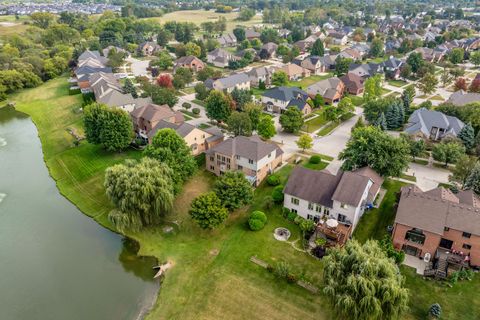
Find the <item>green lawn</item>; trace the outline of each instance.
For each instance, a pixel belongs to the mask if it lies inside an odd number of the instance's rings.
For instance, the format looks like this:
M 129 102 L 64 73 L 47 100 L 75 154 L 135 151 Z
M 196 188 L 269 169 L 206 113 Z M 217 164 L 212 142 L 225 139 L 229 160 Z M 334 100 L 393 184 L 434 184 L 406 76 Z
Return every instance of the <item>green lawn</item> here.
M 316 164 L 312 163 L 307 160 L 302 163 L 303 167 L 314 170 L 321 170 L 325 169 L 328 165 L 328 163 L 326 162 L 321 161 L 320 163 Z
M 328 134 L 334 130 L 336 128 L 343 122 L 351 118 L 356 114 L 352 113 L 349 113 L 344 120 L 340 122 L 333 122 L 333 121 L 329 123 L 325 126 L 319 131 L 318 130 L 317 135 L 322 136 L 324 136 Z
M 195 99 L 191 101 L 196 104 L 204 107 L 205 106 L 205 102 L 197 99 Z
M 400 178 L 414 182 L 418 181 L 417 180 L 415 176 L 405 174 L 401 174 L 400 177 Z
M 395 214 L 394 208 L 397 198 L 396 194 L 400 191 L 400 188 L 407 184 L 395 180 L 387 179 L 381 187 L 387 191 L 379 208 L 375 208 L 364 213 L 354 232 L 353 237 L 362 242 L 364 242 L 369 239 L 381 240 L 387 233 L 386 226 L 393 225 Z
M 363 104 L 364 102 L 363 96 L 359 95 L 347 95 L 351 100 L 354 106 L 359 106 Z
M 289 81 L 286 86 L 291 86 L 298 87 L 302 89 L 306 89 L 309 86 L 321 80 L 327 79 L 332 77 L 333 75 L 334 74 L 330 73 L 326 75 L 313 75 L 309 77 L 306 77 L 298 81 Z
M 305 121 L 304 125 L 301 129 L 306 132 L 311 133 L 319 129 L 328 122 L 326 120 L 323 112 L 321 111 L 320 111 L 315 113 L 319 115 L 316 117 Z
M 428 165 L 428 160 L 420 159 L 416 159 L 411 161 L 414 163 L 424 165 Z
M 402 87 L 407 84 L 407 82 L 402 80 L 389 80 L 386 82 L 391 85 L 397 87 Z

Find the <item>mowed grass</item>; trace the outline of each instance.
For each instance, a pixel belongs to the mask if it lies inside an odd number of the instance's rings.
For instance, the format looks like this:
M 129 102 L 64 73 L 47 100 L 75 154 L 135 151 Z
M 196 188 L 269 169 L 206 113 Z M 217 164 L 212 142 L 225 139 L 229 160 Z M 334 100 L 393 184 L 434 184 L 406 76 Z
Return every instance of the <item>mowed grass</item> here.
M 26 24 L 22 23 L 31 19 L 27 16 L 19 16 L 19 17 L 18 21 L 14 15 L 8 15 L 4 16 L 0 16 L 0 37 L 3 36 L 8 36 L 10 35 L 23 33 L 28 29 L 29 25 L 24 25 Z
M 211 189 L 216 177 L 203 170 L 199 171 L 184 187 L 184 191 L 176 199 L 173 212 L 165 217 L 165 224 L 175 226 L 174 233 L 164 233 L 161 225 L 136 234 L 127 234 L 139 241 L 141 246 L 140 253 L 155 256 L 161 261 L 171 261 L 174 266 L 167 273 L 155 305 L 148 319 L 219 319 L 228 315 L 228 319 L 273 319 L 296 318 L 300 316 L 304 319 L 330 319 L 324 296 L 313 295 L 304 289 L 276 278 L 266 270 L 250 262 L 249 258 L 254 255 L 272 264 L 282 261 L 288 262 L 294 273 L 320 286 L 322 267 L 317 260 L 293 247 L 299 247 L 300 233 L 298 227 L 281 216 L 280 205 L 268 210 L 264 209 L 264 198 L 271 193 L 272 187 L 265 185 L 256 190 L 255 200 L 252 206 L 231 214 L 225 226 L 215 231 L 203 231 L 189 218 L 188 211 L 191 199 Z M 51 175 L 56 181 L 60 192 L 87 214 L 105 226 L 111 228 L 106 215 L 113 208 L 104 194 L 103 180 L 105 168 L 128 158 L 139 158 L 141 153 L 133 151 L 118 154 L 105 152 L 98 147 L 83 141 L 79 147 L 73 147 L 73 139 L 66 130 L 70 127 L 81 128 L 81 113 L 75 112 L 82 102 L 80 96 L 68 96 L 66 77 L 50 81 L 39 88 L 22 91 L 8 99 L 16 102 L 16 108 L 30 115 L 37 126 L 43 146 L 44 157 Z M 251 232 L 246 225 L 248 214 L 255 209 L 263 209 L 270 218 L 265 228 L 258 232 Z M 279 242 L 274 239 L 273 230 L 278 226 L 288 227 L 292 233 L 291 241 L 295 244 Z M 292 168 L 288 165 L 280 173 L 284 183 Z
M 309 86 L 319 81 L 327 79 L 332 77 L 334 75 L 331 73 L 329 73 L 325 75 L 314 75 L 307 77 L 304 78 L 298 81 L 289 81 L 286 86 L 298 87 L 302 89 L 306 89 Z
M 237 26 L 252 27 L 258 24 L 262 24 L 262 16 L 256 14 L 250 21 L 242 21 L 236 20 L 239 14 L 238 12 L 224 13 L 218 13 L 213 10 L 185 10 L 181 11 L 176 11 L 168 13 L 161 17 L 153 18 L 154 19 L 162 24 L 166 22 L 172 21 L 181 22 L 191 22 L 197 24 L 199 27 L 201 23 L 206 22 L 213 22 L 217 21 L 220 17 L 224 17 L 227 21 L 227 31 L 230 32 Z

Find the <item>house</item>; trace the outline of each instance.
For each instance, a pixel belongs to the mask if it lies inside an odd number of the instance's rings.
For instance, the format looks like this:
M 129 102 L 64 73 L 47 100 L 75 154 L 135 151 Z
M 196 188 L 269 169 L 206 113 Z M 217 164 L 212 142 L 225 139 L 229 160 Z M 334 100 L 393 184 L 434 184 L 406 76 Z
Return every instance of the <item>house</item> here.
M 95 97 L 96 102 L 104 104 L 111 107 L 118 107 L 126 111 L 130 112 L 137 108 L 144 106 L 152 102 L 150 98 L 135 98 L 129 93 L 127 94 L 123 92 L 123 88 L 113 75 L 108 73 L 98 72 L 90 75 L 89 80 L 91 90 Z
M 336 60 L 338 56 L 339 55 L 333 54 L 329 54 L 331 55 L 326 55 L 322 57 L 320 57 L 320 61 L 321 63 L 324 67 L 325 72 L 331 71 L 335 70 L 336 66 Z
M 138 53 L 144 56 L 151 56 L 158 52 L 162 49 L 160 45 L 159 46 L 156 42 L 148 41 L 146 42 L 144 42 L 138 45 L 137 50 Z
M 148 135 L 149 142 L 159 130 L 167 128 L 175 130 L 180 137 L 182 137 L 194 156 L 196 156 L 212 148 L 222 142 L 224 138 L 223 134 L 220 130 L 215 128 L 201 129 L 191 124 L 183 122 L 178 124 L 163 120 L 162 119 Z
M 401 69 L 404 65 L 404 61 L 403 61 L 392 56 L 391 57 L 382 63 L 386 77 L 392 79 L 397 79 L 400 77 Z
M 193 72 L 197 72 L 204 69 L 205 67 L 204 63 L 198 58 L 192 55 L 188 56 L 181 57 L 175 61 L 174 66 L 174 71 L 178 68 L 180 67 L 187 68 L 193 71 Z
M 276 70 L 281 71 L 282 71 L 286 73 L 289 80 L 292 81 L 296 81 L 304 77 L 307 77 L 311 75 L 310 70 L 303 68 L 302 67 L 298 65 L 293 63 L 289 63 L 289 64 L 284 65 L 280 68 Z
M 260 82 L 264 83 L 266 87 L 270 87 L 271 85 L 271 80 L 273 73 L 277 70 L 273 67 L 269 67 L 265 66 L 266 67 L 261 67 L 253 68 L 247 72 L 246 73 L 248 76 L 250 81 L 250 85 L 253 86 L 258 87 Z
M 207 54 L 207 62 L 212 64 L 217 67 L 223 68 L 228 67 L 228 64 L 230 60 L 236 60 L 236 59 L 233 54 L 223 49 L 219 48 L 217 48 Z
M 463 265 L 480 266 L 480 199 L 470 190 L 461 190 L 455 194 L 449 190 L 441 187 L 425 192 L 415 186 L 407 186 L 402 188 L 394 224 L 393 237 L 393 245 L 398 250 L 403 250 L 406 254 L 422 258 L 427 262 L 433 260 L 439 271 L 445 275 L 448 271 L 447 268 L 453 268 Z
M 354 95 L 358 95 L 363 93 L 364 91 L 364 78 L 363 78 L 358 75 L 350 72 L 345 75 L 341 77 L 340 78 L 340 79 L 343 83 L 345 85 L 345 89 L 349 94 Z
M 78 61 L 77 65 L 81 65 L 83 61 L 88 60 L 92 60 L 92 59 L 97 61 L 103 66 L 105 66 L 107 64 L 108 60 L 106 57 L 101 55 L 99 51 L 95 50 L 92 51 L 87 49 L 78 57 L 77 61 Z
M 464 126 L 464 123 L 456 117 L 446 115 L 440 112 L 426 109 L 425 107 L 414 111 L 409 118 L 408 122 L 404 131 L 406 133 L 413 136 L 424 139 L 429 139 L 435 141 L 442 139 L 449 136 L 456 137 Z
M 306 91 L 311 98 L 315 97 L 317 95 L 321 95 L 323 98 L 326 104 L 332 104 L 339 101 L 343 95 L 345 90 L 345 84 L 337 77 L 333 77 L 331 78 L 325 79 L 315 83 L 307 87 Z
M 312 75 L 318 75 L 325 72 L 325 65 L 322 64 L 322 60 L 321 57 L 317 56 L 309 56 L 304 59 L 304 60 L 300 62 L 300 66 L 308 70 L 309 70 Z
M 206 87 L 210 89 L 220 90 L 221 91 L 225 91 L 231 93 L 235 88 L 239 90 L 250 90 L 250 77 L 245 73 L 235 73 L 237 74 L 232 74 L 226 77 L 217 79 L 207 79 L 205 82 Z
M 357 50 L 352 48 L 347 48 L 349 49 L 342 50 L 339 54 L 342 58 L 351 59 L 354 61 L 360 60 L 363 57 L 361 52 Z
M 367 208 L 372 207 L 375 199 L 383 182 L 383 178 L 370 168 L 366 167 L 350 172 L 339 171 L 336 175 L 331 173 L 327 170 L 321 170 L 321 171 L 308 169 L 301 166 L 296 166 L 293 170 L 284 189 L 284 206 L 293 212 L 304 218 L 318 222 L 324 217 L 337 220 L 339 223 L 350 226 L 354 229 Z
M 263 141 L 257 136 L 248 137 L 240 136 L 235 137 L 224 141 L 206 151 L 206 169 L 218 176 L 223 174 L 228 171 L 240 171 L 244 173 L 246 177 L 254 186 L 258 186 L 266 177 L 266 176 L 274 171 L 274 169 L 281 165 L 283 152 L 282 149 L 273 143 Z
M 109 53 L 113 50 L 117 53 L 122 53 L 126 56 L 130 55 L 129 54 L 125 49 L 118 47 L 110 45 L 111 46 L 108 46 L 102 50 L 102 53 L 104 57 L 108 57 Z
M 276 56 L 276 51 L 278 47 L 278 46 L 276 43 L 270 42 L 265 44 L 260 48 L 259 55 L 260 59 L 266 59 L 275 58 Z
M 216 39 L 219 43 L 221 47 L 235 47 L 237 44 L 237 39 L 233 33 L 229 33 L 224 35 L 223 35 Z
M 351 64 L 348 71 L 349 73 L 353 73 L 365 79 L 376 75 L 377 74 L 383 74 L 384 72 L 383 68 L 382 63 L 369 63 L 365 64 Z
M 342 46 L 347 44 L 348 40 L 347 35 L 346 36 L 343 32 L 339 31 L 331 30 L 333 31 L 328 32 L 328 36 L 332 39 L 332 44 Z
M 251 40 L 260 38 L 260 33 L 252 29 L 246 29 L 245 32 L 245 37 L 247 40 Z
M 432 62 L 438 62 L 443 59 L 446 53 L 444 50 L 440 51 L 435 50 L 435 49 L 425 47 L 415 48 L 414 52 L 420 53 L 422 57 L 425 61 Z
M 175 125 L 181 125 L 184 121 L 184 117 L 182 112 L 172 110 L 168 105 L 158 105 L 150 103 L 134 110 L 130 114 L 132 120 L 135 132 L 140 136 L 146 139 L 148 139 L 151 143 L 151 139 L 159 129 L 158 126 L 161 121 L 171 123 Z
M 74 73 L 75 77 L 72 81 L 76 82 L 78 87 L 83 91 L 81 92 L 87 92 L 91 91 L 90 82 L 90 76 L 93 74 L 99 73 L 110 74 L 114 75 L 113 74 L 112 68 L 108 67 L 97 67 L 83 66 L 75 69 Z
M 464 106 L 464 105 L 476 102 L 480 102 L 480 93 L 466 92 L 462 90 L 458 90 L 460 91 L 457 91 L 452 94 L 451 95 L 447 101 L 447 103 L 451 103 L 457 106 Z
M 304 91 L 298 88 L 294 87 L 288 87 L 283 86 L 270 89 L 264 92 L 261 98 L 261 102 L 266 106 L 266 111 L 272 112 L 281 113 L 288 108 L 292 100 L 301 100 L 306 102 L 309 98 L 308 94 Z M 292 104 L 298 105 L 298 102 L 292 102 Z

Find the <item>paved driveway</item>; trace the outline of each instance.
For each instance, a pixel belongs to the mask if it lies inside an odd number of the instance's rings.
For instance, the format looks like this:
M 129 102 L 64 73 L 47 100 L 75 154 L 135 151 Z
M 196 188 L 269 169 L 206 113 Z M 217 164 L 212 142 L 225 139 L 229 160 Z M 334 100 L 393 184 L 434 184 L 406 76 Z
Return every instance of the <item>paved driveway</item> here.
M 130 57 L 125 60 L 131 63 L 131 71 L 132 73 L 135 77 L 140 76 L 148 76 L 149 74 L 147 70 L 147 69 L 149 65 L 149 61 L 147 60 L 141 60 L 131 57 Z
M 449 178 L 450 172 L 447 170 L 435 167 L 430 167 L 413 163 L 410 163 L 406 174 L 410 175 L 414 175 L 417 179 L 416 185 L 424 191 L 428 191 L 437 187 L 439 183 L 449 183 Z

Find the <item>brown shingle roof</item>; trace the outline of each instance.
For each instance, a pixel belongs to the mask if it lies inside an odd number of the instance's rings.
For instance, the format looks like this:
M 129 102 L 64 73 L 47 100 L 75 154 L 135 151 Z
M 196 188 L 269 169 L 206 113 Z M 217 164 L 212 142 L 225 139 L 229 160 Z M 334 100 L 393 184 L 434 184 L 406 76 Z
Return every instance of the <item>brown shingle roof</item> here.
M 161 105 L 149 104 L 136 109 L 131 112 L 132 116 L 136 118 L 142 118 L 151 122 L 158 121 L 167 118 L 175 116 L 175 112 L 166 105 Z
M 284 153 L 276 144 L 263 141 L 257 136 L 248 137 L 242 136 L 238 136 L 231 139 L 226 140 L 211 149 L 209 149 L 208 153 L 218 153 L 223 154 L 229 156 L 233 156 L 237 155 L 245 158 L 250 159 L 257 161 L 263 158 L 275 150 L 276 150 L 276 157 Z
M 341 80 L 345 85 L 348 89 L 348 91 L 355 91 L 355 92 L 363 88 L 364 86 L 364 79 L 358 75 L 350 72 L 340 78 Z
M 341 203 L 350 205 L 355 207 L 359 205 L 363 194 L 363 192 L 366 188 L 370 180 L 368 177 L 351 172 L 345 172 L 342 177 L 332 197 L 332 199 Z

